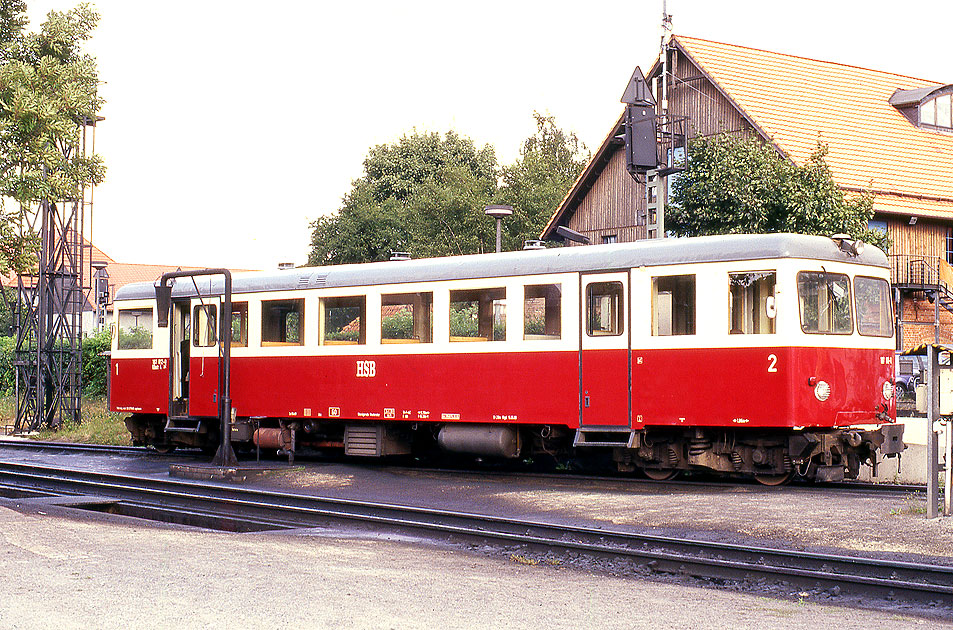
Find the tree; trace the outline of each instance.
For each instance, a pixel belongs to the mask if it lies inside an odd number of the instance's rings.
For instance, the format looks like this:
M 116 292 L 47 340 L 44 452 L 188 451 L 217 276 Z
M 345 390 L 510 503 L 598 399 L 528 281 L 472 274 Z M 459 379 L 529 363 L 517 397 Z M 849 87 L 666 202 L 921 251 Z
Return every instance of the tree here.
M 557 127 L 554 117 L 534 112 L 537 129 L 536 133 L 524 141 L 519 158 L 516 162 L 501 169 L 500 203 L 514 207 L 514 215 L 506 220 L 508 248 L 519 248 L 523 239 L 538 237 L 571 186 L 589 161 L 590 155 L 584 143 L 572 132 L 566 132 Z
M 19 233 L 20 211 L 44 201 L 54 203 L 79 199 L 84 187 L 102 182 L 106 172 L 99 155 L 83 155 L 78 149 L 82 126 L 95 118 L 103 102 L 97 93 L 99 83 L 95 60 L 82 51 L 81 45 L 89 39 L 100 17 L 87 3 L 66 12 L 50 12 L 37 33 L 25 33 L 25 3 L 18 0 L 0 0 L 0 201 L 11 200 L 18 206 L 15 210 L 2 206 L 0 214 L 0 272 L 23 271 L 35 264 L 36 235 Z
M 694 139 L 690 148 L 691 157 L 686 169 L 675 181 L 670 205 L 666 207 L 665 228 L 678 236 L 693 236 L 710 234 L 790 232 L 825 235 L 845 233 L 885 249 L 890 245 L 885 235 L 869 229 L 868 224 L 873 215 L 872 197 L 865 194 L 847 197 L 833 180 L 825 159 L 828 149 L 820 143 L 803 166 L 781 157 L 776 150 L 754 138 L 723 134 L 715 137 Z
M 482 208 L 491 201 L 496 189 L 496 161 L 494 149 L 488 145 L 478 149 L 470 139 L 451 131 L 443 135 L 436 133 L 416 133 L 403 136 L 397 143 L 373 146 L 364 162 L 365 175 L 354 182 L 337 214 L 320 218 L 312 224 L 312 247 L 309 264 L 332 264 L 386 260 L 392 251 L 411 251 L 416 257 L 481 251 L 491 240 L 491 227 L 482 215 Z
M 523 240 L 536 237 L 588 159 L 578 138 L 557 128 L 553 118 L 536 114 L 537 133 L 524 142 L 519 161 L 499 170 L 492 145 L 477 148 L 471 140 L 454 132 L 404 135 L 397 143 L 373 146 L 364 162 L 365 175 L 354 182 L 337 213 L 314 221 L 309 264 L 330 264 L 386 260 L 392 251 L 409 251 L 416 257 L 455 255 L 491 251 L 495 248 L 495 223 L 483 214 L 486 204 L 503 203 L 514 206 L 514 216 L 505 220 L 505 249 L 519 248 Z

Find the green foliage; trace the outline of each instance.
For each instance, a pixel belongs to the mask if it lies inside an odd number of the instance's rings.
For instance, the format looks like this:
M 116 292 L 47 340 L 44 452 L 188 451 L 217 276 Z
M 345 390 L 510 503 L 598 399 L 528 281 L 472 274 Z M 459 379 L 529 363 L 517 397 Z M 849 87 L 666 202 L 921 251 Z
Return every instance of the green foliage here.
M 665 228 L 678 236 L 693 236 L 711 234 L 788 232 L 825 235 L 846 233 L 887 250 L 889 244 L 885 235 L 869 229 L 868 224 L 873 215 L 871 195 L 846 197 L 833 180 L 825 160 L 827 148 L 819 144 L 803 167 L 783 158 L 775 150 L 756 139 L 737 135 L 723 134 L 715 137 L 694 139 L 690 148 L 691 158 L 686 170 L 674 182 L 671 203 L 666 209 Z
M 102 354 L 110 349 L 111 339 L 108 330 L 93 336 L 84 338 L 81 342 L 83 394 L 87 396 L 104 396 L 107 392 L 107 379 L 109 368 L 109 359 Z M 16 341 L 15 337 L 5 336 L 0 336 L 0 394 L 9 395 L 13 393 L 16 378 L 14 364 Z
M 462 302 L 460 303 L 452 303 L 449 314 L 450 318 L 449 333 L 451 337 L 476 337 L 479 335 L 478 308 L 478 303 L 474 302 Z
M 412 311 L 404 311 L 388 316 L 382 318 L 382 338 L 387 339 L 413 339 L 413 316 Z
M 373 146 L 364 162 L 365 175 L 354 182 L 337 213 L 312 222 L 312 240 L 309 264 L 316 265 L 387 260 L 393 251 L 410 251 L 415 258 L 486 252 L 495 249 L 495 222 L 483 214 L 484 206 L 497 202 L 515 206 L 514 216 L 504 221 L 506 249 L 519 248 L 523 240 L 536 237 L 588 159 L 576 135 L 558 130 L 553 118 L 536 114 L 537 133 L 525 141 L 520 158 L 514 165 L 498 168 L 493 146 L 476 147 L 473 141 L 454 132 L 404 135 L 397 143 Z
M 148 329 L 140 327 L 127 328 L 120 328 L 118 332 L 118 348 L 126 350 L 131 349 L 152 349 L 153 339 L 152 331 Z
M 110 350 L 111 342 L 111 334 L 107 331 L 103 331 L 93 336 L 87 337 L 82 340 L 82 373 L 83 393 L 87 396 L 104 396 L 107 392 L 107 378 L 110 367 L 109 362 L 109 357 L 103 354 Z
M 94 120 L 102 104 L 97 92 L 99 82 L 95 60 L 82 52 L 81 45 L 89 39 L 99 19 L 98 14 L 86 3 L 66 12 L 51 11 L 37 33 L 23 33 L 25 4 L 21 2 L 0 0 L 0 167 L 0 196 L 14 200 L 18 208 L 0 212 L 0 272 L 24 270 L 35 264 L 36 235 L 18 233 L 19 207 L 31 207 L 42 201 L 61 203 L 79 199 L 83 187 L 103 181 L 105 169 L 99 155 L 84 155 L 76 149 L 84 121 Z

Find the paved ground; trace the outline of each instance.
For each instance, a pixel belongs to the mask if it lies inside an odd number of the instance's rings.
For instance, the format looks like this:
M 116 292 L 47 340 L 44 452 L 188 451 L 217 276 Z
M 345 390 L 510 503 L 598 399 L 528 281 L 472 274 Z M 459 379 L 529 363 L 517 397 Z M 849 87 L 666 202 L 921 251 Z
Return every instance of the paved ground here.
M 371 539 L 333 534 L 226 534 L 163 526 L 151 527 L 126 519 L 94 514 L 81 517 L 56 507 L 31 506 L 21 500 L 22 514 L 0 507 L 0 580 L 0 628 L 178 627 L 201 628 L 352 627 L 356 628 L 509 627 L 796 628 L 947 627 L 936 620 L 836 607 L 788 592 L 769 598 L 683 584 L 657 583 L 622 574 L 545 562 L 530 566 L 504 552 L 477 553 L 395 538 Z M 311 462 L 244 482 L 280 490 L 473 511 L 767 546 L 781 546 L 953 564 L 953 519 L 925 520 L 922 496 L 874 496 L 805 488 L 764 488 L 756 485 L 717 484 L 689 487 L 662 483 L 418 470 L 400 467 Z M 171 458 L 91 457 L 87 455 L 3 453 L 3 458 L 150 476 L 167 476 Z
M 59 516 L 55 508 L 23 514 L 0 507 L 0 572 L 4 583 L 0 599 L 0 627 L 5 629 L 174 628 L 569 628 L 731 628 L 735 630 L 774 628 L 814 630 L 818 628 L 953 628 L 953 624 L 942 621 L 836 607 L 796 599 L 778 600 L 716 590 L 634 580 L 544 564 L 529 566 L 504 557 L 489 557 L 395 540 L 336 539 L 319 536 L 276 534 L 228 534 L 163 527 L 154 528 L 118 523 L 113 519 L 76 520 Z

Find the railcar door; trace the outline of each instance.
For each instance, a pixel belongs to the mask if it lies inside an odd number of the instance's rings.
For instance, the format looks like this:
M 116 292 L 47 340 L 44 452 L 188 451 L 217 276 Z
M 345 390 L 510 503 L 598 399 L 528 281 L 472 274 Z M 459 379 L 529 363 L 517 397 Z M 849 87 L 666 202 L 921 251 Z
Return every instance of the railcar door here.
M 581 309 L 580 314 L 580 426 L 593 427 L 631 427 L 630 363 L 629 298 L 629 272 L 584 274 L 580 276 Z
M 169 369 L 170 373 L 170 417 L 183 417 L 189 415 L 190 351 L 190 300 L 173 301 L 172 309 L 170 355 Z

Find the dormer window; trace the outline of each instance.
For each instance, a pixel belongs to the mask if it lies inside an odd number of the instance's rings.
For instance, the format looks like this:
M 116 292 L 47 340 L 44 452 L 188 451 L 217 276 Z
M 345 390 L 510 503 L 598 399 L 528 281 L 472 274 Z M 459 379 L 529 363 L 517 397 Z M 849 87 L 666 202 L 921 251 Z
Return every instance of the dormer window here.
M 920 104 L 920 124 L 927 125 L 949 129 L 953 129 L 953 119 L 951 119 L 951 94 L 947 93 L 927 100 Z
M 890 102 L 913 123 L 922 128 L 946 131 L 953 131 L 953 84 L 950 85 L 916 89 L 912 90 L 898 90 L 890 97 Z

